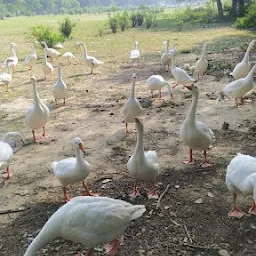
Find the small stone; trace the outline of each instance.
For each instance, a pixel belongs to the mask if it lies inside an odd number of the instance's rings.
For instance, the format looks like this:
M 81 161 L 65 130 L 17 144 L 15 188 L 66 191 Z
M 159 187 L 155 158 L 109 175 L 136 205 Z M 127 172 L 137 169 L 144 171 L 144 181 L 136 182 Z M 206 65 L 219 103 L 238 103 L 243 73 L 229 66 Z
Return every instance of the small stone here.
M 176 190 L 177 189 L 180 188 L 180 185 L 175 185 Z
M 102 181 L 102 185 L 103 184 L 113 181 L 110 179 L 106 179 Z
M 223 249 L 222 249 L 218 251 L 218 255 L 223 256 L 230 256 L 230 255 L 227 250 Z
M 112 112 L 110 112 L 110 115 L 114 115 L 114 113 Z
M 208 197 L 213 198 L 215 196 L 210 192 L 208 192 L 207 195 Z
M 200 198 L 196 200 L 195 203 L 198 204 L 202 204 L 203 202 L 202 198 Z

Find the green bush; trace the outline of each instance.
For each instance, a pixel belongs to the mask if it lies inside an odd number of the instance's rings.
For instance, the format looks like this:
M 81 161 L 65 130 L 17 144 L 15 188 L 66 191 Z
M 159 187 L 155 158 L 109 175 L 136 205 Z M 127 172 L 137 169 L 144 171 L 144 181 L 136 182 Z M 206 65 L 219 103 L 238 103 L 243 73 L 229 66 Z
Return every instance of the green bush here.
M 148 29 L 152 26 L 153 22 L 153 13 L 151 12 L 146 12 L 144 16 L 145 16 L 146 28 Z
M 235 23 L 235 27 L 240 29 L 249 28 L 256 28 L 256 1 L 253 5 L 252 4 L 248 10 L 248 12 L 244 17 L 240 18 L 237 18 L 237 19 Z
M 65 38 L 69 38 L 72 32 L 73 27 L 77 24 L 71 22 L 71 21 L 67 16 L 60 25 L 60 28 L 59 29 L 61 33 Z
M 116 15 L 112 16 L 113 17 L 109 16 L 109 24 L 112 31 L 112 33 L 116 33 L 117 32 L 118 24 L 118 16 Z
M 134 12 L 131 12 L 130 16 L 129 19 L 130 17 L 132 27 L 136 27 L 137 23 L 137 14 L 133 11 Z
M 59 42 L 64 42 L 65 38 L 61 33 L 57 32 L 55 32 L 48 26 L 38 25 L 40 26 L 34 26 L 31 28 L 31 32 L 34 37 L 35 37 L 37 41 L 42 42 L 40 41 L 45 41 L 49 47 L 51 47 L 55 44 Z
M 129 27 L 129 17 L 128 12 L 124 11 L 126 12 L 124 12 L 120 15 L 118 15 L 118 22 L 121 29 L 123 31 Z

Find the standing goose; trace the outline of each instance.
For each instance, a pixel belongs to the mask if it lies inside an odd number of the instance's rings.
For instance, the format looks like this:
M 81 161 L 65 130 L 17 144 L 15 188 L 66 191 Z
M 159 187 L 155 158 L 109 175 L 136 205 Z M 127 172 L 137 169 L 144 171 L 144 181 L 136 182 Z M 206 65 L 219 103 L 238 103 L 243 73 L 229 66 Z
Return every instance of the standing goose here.
M 36 48 L 36 44 L 39 44 L 39 42 L 35 41 L 34 40 L 32 53 L 26 56 L 24 61 L 23 64 L 24 66 L 28 66 L 30 71 L 31 69 L 32 71 L 32 64 L 34 64 L 36 62 L 37 58 Z
M 226 177 L 226 184 L 229 190 L 233 195 L 234 204 L 232 210 L 228 214 L 229 217 L 234 217 L 241 218 L 244 214 L 236 205 L 237 194 L 239 193 L 249 195 L 253 194 L 253 202 L 251 207 L 249 210 L 250 214 L 256 215 L 256 204 L 255 206 L 256 200 L 256 158 L 251 156 L 238 153 L 231 161 L 227 168 Z
M 46 55 L 50 57 L 52 63 L 53 59 L 53 58 L 57 58 L 62 54 L 56 50 L 52 48 L 48 48 L 48 47 L 45 41 L 41 41 L 41 44 L 44 45 L 45 49 L 44 47 L 44 51 L 46 52 Z
M 17 46 L 15 43 L 11 43 L 11 48 L 12 56 L 5 59 L 4 64 L 5 65 L 7 65 L 8 62 L 11 68 L 12 68 L 12 72 L 15 73 L 15 69 L 18 63 L 18 58 L 15 52 L 14 47 Z
M 169 52 L 169 39 L 165 41 L 164 40 L 165 47 L 166 45 L 165 52 L 162 54 L 161 59 L 161 65 L 163 65 L 164 69 L 165 70 L 168 71 L 169 69 L 169 64 L 171 63 L 171 59 L 167 56 Z M 165 68 L 166 64 L 167 66 L 167 70 Z
M 150 89 L 152 97 L 153 99 L 153 91 L 158 90 L 159 92 L 159 97 L 161 100 L 161 92 L 162 88 L 166 85 L 168 89 L 168 94 L 172 96 L 170 97 L 173 97 L 171 87 L 169 82 L 163 79 L 163 77 L 159 75 L 153 75 L 149 77 L 146 82 L 147 87 Z
M 135 89 L 136 75 L 134 72 L 133 77 L 133 81 L 131 89 L 131 94 L 128 100 L 125 104 L 122 110 L 122 113 L 124 118 L 126 129 L 126 133 L 129 133 L 128 128 L 128 123 L 132 123 L 134 122 L 134 118 L 139 116 L 141 115 L 143 110 L 139 102 L 135 97 Z
M 235 80 L 246 77 L 249 72 L 251 68 L 251 65 L 249 61 L 249 54 L 251 50 L 254 46 L 256 42 L 256 40 L 252 40 L 249 45 L 247 49 L 243 59 L 242 62 L 238 63 L 235 67 L 234 70 L 229 74 L 233 76 Z
M 67 191 L 66 186 L 75 183 L 82 181 L 82 183 L 88 196 L 92 196 L 94 195 L 90 193 L 88 188 L 84 180 L 89 174 L 91 170 L 91 167 L 89 163 L 83 159 L 83 157 L 81 151 L 85 153 L 85 152 L 82 140 L 80 138 L 76 137 L 73 141 L 73 145 L 75 152 L 75 158 L 67 158 L 62 160 L 58 162 L 53 162 L 51 166 L 53 170 L 54 174 L 61 184 L 63 188 L 64 195 L 66 202 L 70 201 L 71 198 L 67 195 Z
M 190 156 L 189 160 L 188 161 L 184 161 L 183 163 L 188 164 L 194 164 L 194 160 L 192 154 L 192 150 L 203 150 L 204 152 L 204 160 L 201 164 L 202 167 L 206 167 L 211 166 L 206 157 L 207 156 L 206 151 L 208 149 L 212 142 L 214 138 L 214 134 L 210 128 L 204 123 L 202 122 L 196 121 L 196 110 L 198 98 L 198 89 L 196 86 L 192 85 L 190 86 L 186 86 L 187 89 L 191 90 L 192 96 L 192 103 L 188 114 L 184 122 L 181 127 L 180 132 L 180 137 L 183 142 L 188 146 L 189 146 Z
M 208 62 L 206 58 L 206 49 L 207 43 L 205 43 L 204 42 L 203 49 L 200 59 L 196 62 L 194 70 L 194 74 L 197 75 L 199 81 L 200 74 L 202 78 L 203 76 L 206 71 L 208 66 Z
M 27 124 L 28 127 L 32 129 L 33 138 L 35 142 L 39 142 L 41 138 L 36 138 L 35 135 L 35 130 L 43 128 L 43 132 L 42 136 L 46 138 L 46 133 L 45 126 L 49 118 L 49 109 L 42 101 L 39 96 L 37 89 L 37 82 L 35 77 L 31 75 L 31 81 L 33 86 L 34 102 L 32 106 L 27 113 L 25 120 Z
M 75 59 L 75 56 L 70 52 L 65 52 L 61 57 L 65 59 L 69 62 L 70 66 L 72 64 L 71 59 Z
M 139 44 L 137 40 L 134 44 L 134 51 L 133 49 L 130 53 L 130 59 L 132 60 L 133 66 L 136 61 L 138 66 L 139 65 L 140 57 L 140 53 L 138 49 L 138 46 Z
M 137 142 L 136 147 L 134 153 L 130 158 L 127 164 L 127 169 L 128 167 L 129 174 L 135 178 L 134 190 L 132 194 L 130 196 L 134 198 L 141 195 L 140 194 L 137 185 L 137 180 L 151 180 L 153 184 L 153 190 L 148 194 L 148 198 L 150 199 L 152 198 L 157 199 L 158 197 L 156 190 L 155 183 L 156 177 L 158 176 L 159 172 L 159 167 L 157 153 L 154 151 L 149 151 L 145 152 L 144 150 L 143 141 L 143 125 L 139 119 L 135 118 L 136 127 L 137 131 Z
M 172 61 L 171 68 L 171 72 L 175 80 L 176 84 L 173 88 L 180 84 L 184 86 L 183 87 L 186 85 L 191 85 L 191 84 L 196 81 L 188 75 L 186 71 L 180 68 L 179 68 L 175 65 L 175 61 L 174 57 L 170 54 L 168 54 L 168 57 L 171 58 L 171 63 Z
M 173 56 L 174 57 L 176 57 L 178 53 L 177 47 L 177 43 L 174 43 L 173 45 L 173 49 L 169 50 L 169 54 Z
M 51 75 L 51 79 L 53 76 L 53 69 L 54 69 L 52 64 L 48 62 L 47 58 L 47 54 L 45 50 L 44 51 L 44 59 L 42 65 L 42 69 L 44 73 L 45 78 L 44 76 L 44 78 L 46 81 L 47 75 Z
M 58 99 L 63 99 L 63 105 L 65 105 L 65 100 L 67 92 L 67 87 L 62 78 L 61 69 L 62 64 L 60 62 L 58 65 L 58 79 L 53 88 L 53 90 L 52 92 L 55 99 L 56 105 Z
M 254 74 L 256 70 L 256 64 L 255 64 L 250 71 L 246 77 L 242 78 L 239 79 L 232 82 L 226 86 L 224 87 L 223 92 L 227 95 L 235 98 L 235 103 L 237 108 L 238 106 L 237 98 L 240 98 L 241 100 L 241 104 L 243 104 L 244 103 L 243 98 L 244 95 L 252 89 L 253 89 L 253 83 Z
M 10 132 L 6 133 L 2 140 L 1 142 L 0 140 L 0 170 L 3 169 L 4 169 L 4 173 L 3 177 L 4 179 L 8 179 L 13 175 L 10 171 L 9 166 L 11 160 L 13 156 L 13 150 L 11 146 L 9 145 L 10 139 L 15 139 L 24 142 L 22 139 L 20 134 L 16 132 Z
M 105 246 L 106 254 L 111 255 L 116 255 L 118 251 L 120 243 L 119 237 L 123 234 L 125 230 L 129 225 L 131 221 L 141 217 L 146 210 L 145 205 L 133 205 L 125 201 L 103 197 L 94 197 L 80 196 L 75 198 L 74 198 L 56 211 L 49 219 L 43 227 L 40 232 L 32 242 L 27 249 L 24 256 L 32 256 L 36 255 L 36 252 L 50 242 L 58 238 L 61 238 L 85 245 L 89 248 L 86 256 L 92 256 L 94 247 L 100 244 L 113 241 L 113 244 Z M 79 255 L 83 255 L 80 252 Z
M 87 49 L 84 43 L 82 42 L 77 42 L 76 45 L 77 47 L 80 46 L 82 50 L 82 56 L 83 60 L 87 66 L 91 68 L 91 74 L 93 74 L 94 67 L 95 68 L 96 68 L 100 65 L 104 63 L 100 61 L 94 57 L 89 56 L 87 52 Z
M 2 85 L 6 86 L 6 92 L 8 92 L 10 81 L 11 83 L 12 77 L 12 72 L 11 67 L 10 67 L 12 62 L 13 62 L 12 60 L 8 60 L 7 59 L 6 64 L 8 68 L 8 72 L 6 73 L 1 73 L 0 76 L 0 85 Z

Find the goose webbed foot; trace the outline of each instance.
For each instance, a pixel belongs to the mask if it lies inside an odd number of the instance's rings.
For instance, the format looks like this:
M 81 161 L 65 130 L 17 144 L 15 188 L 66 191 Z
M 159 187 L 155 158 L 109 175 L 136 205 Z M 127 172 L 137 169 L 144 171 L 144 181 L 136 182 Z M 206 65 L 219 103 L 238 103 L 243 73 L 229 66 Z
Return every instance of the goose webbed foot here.
M 97 196 L 95 197 L 99 196 L 99 194 L 95 194 L 90 192 L 85 182 L 83 180 L 83 186 L 85 190 L 86 194 L 86 196 Z
M 245 215 L 244 214 L 238 207 L 234 206 L 230 212 L 228 213 L 228 217 L 232 217 L 241 218 Z
M 13 176 L 13 172 L 12 174 L 10 171 L 8 166 L 4 171 L 3 178 L 7 180 L 8 179 Z
M 183 161 L 182 163 L 186 164 L 187 165 L 194 165 L 195 163 L 194 159 L 192 158 L 193 159 Z
M 254 202 L 253 203 L 250 209 L 249 210 L 249 214 L 256 215 L 256 206 Z
M 105 253 L 112 256 L 112 255 L 116 255 L 118 252 L 119 247 L 120 243 L 120 241 L 117 237 L 115 240 L 114 238 L 113 244 L 108 244 L 104 245 L 105 251 Z
M 157 190 L 155 190 L 151 191 L 150 193 L 148 193 L 147 197 L 148 195 L 148 199 L 158 199 L 159 197 L 156 191 Z
M 137 186 L 134 186 L 134 190 L 133 193 L 129 195 L 131 198 L 135 198 L 141 196 L 141 195 L 139 191 Z
M 67 195 L 67 191 L 66 187 L 63 187 L 64 197 L 65 197 L 65 201 L 68 202 L 72 199 L 71 197 Z
M 200 166 L 206 168 L 204 167 L 209 167 L 213 165 L 207 160 L 204 160 L 200 165 Z

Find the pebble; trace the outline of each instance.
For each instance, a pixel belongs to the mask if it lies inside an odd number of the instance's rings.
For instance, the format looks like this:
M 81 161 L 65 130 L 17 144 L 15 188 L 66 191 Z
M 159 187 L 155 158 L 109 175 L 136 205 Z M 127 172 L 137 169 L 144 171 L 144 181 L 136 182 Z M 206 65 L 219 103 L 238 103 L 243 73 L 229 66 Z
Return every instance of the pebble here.
M 198 204 L 202 204 L 203 202 L 202 198 L 200 198 L 196 200 L 195 203 Z
M 230 255 L 227 250 L 223 249 L 222 249 L 218 251 L 218 255 L 223 256 L 230 256 Z

